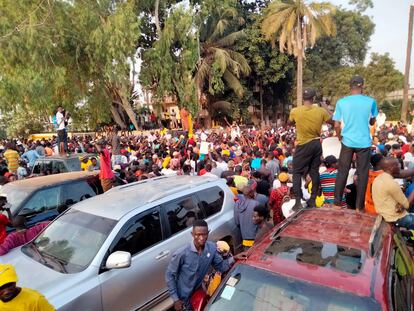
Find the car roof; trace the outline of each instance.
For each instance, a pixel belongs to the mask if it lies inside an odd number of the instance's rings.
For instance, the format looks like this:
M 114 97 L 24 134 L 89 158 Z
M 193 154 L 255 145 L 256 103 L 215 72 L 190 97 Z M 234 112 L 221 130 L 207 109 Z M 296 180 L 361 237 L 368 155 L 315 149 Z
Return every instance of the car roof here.
M 336 210 L 327 208 L 318 208 L 301 211 L 273 229 L 264 239 L 253 248 L 245 264 L 287 276 L 317 284 L 351 292 L 359 295 L 368 296 L 372 295 L 371 285 L 373 272 L 378 261 L 376 257 L 382 256 L 382 252 L 370 253 L 373 237 L 378 237 L 380 243 L 385 235 L 379 233 L 378 220 L 380 220 L 381 228 L 389 231 L 390 227 L 383 222 L 381 218 L 365 214 L 357 214 L 351 210 Z M 267 250 L 278 237 L 282 238 L 294 238 L 306 240 L 313 242 L 321 242 L 358 250 L 365 252 L 364 261 L 358 273 L 354 274 L 336 269 L 305 262 L 298 259 L 294 260 L 271 254 Z M 322 250 L 318 255 L 315 251 L 315 258 L 322 255 Z M 314 252 L 313 248 L 308 253 Z
M 118 220 L 131 211 L 144 206 L 147 204 L 155 201 L 191 188 L 211 183 L 225 185 L 225 180 L 214 177 L 194 176 L 189 176 L 173 176 L 169 177 L 163 176 L 112 188 L 111 190 L 103 194 L 78 203 L 72 206 L 72 208 L 85 212 L 112 219 Z
M 97 176 L 99 173 L 99 171 L 88 172 L 84 171 L 80 171 L 78 172 L 73 172 L 54 174 L 45 176 L 41 176 L 14 181 L 10 183 L 5 185 L 6 186 L 8 185 L 16 187 L 29 188 L 41 188 L 53 185 L 67 182 L 80 179 L 84 179 L 93 176 Z
M 74 159 L 79 159 L 80 157 L 88 155 L 89 154 L 83 153 L 77 153 L 75 154 L 71 154 L 67 156 L 53 155 L 51 156 L 38 158 L 36 161 L 57 160 L 62 160 L 62 161 Z

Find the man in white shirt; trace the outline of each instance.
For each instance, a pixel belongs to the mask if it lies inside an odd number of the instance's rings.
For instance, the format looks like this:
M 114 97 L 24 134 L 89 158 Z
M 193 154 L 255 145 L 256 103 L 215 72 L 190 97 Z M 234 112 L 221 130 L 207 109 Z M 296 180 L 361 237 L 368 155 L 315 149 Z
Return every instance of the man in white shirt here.
M 384 114 L 381 108 L 379 111 L 379 113 L 377 117 L 377 129 L 378 129 L 385 124 L 386 121 L 386 117 L 385 112 Z
M 65 126 L 66 119 L 64 113 L 63 107 L 59 106 L 57 110 L 56 116 L 57 128 L 57 138 L 58 144 L 59 154 L 62 155 L 66 153 L 65 147 L 66 133 L 66 124 Z

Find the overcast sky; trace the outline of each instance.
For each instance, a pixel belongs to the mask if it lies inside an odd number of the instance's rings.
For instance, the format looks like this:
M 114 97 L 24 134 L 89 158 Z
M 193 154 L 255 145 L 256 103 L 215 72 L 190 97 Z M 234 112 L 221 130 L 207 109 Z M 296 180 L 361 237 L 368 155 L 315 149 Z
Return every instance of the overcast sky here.
M 409 9 L 410 5 L 414 5 L 414 1 L 408 0 L 373 0 L 374 8 L 366 11 L 365 14 L 371 17 L 375 24 L 375 31 L 371 38 L 369 45 L 371 47 L 370 52 L 384 53 L 388 52 L 396 64 L 396 67 L 404 74 L 406 51 L 407 45 L 408 29 Z M 411 57 L 412 63 L 410 73 L 410 85 L 414 87 L 414 49 Z M 348 7 L 348 0 L 330 0 L 333 4 Z

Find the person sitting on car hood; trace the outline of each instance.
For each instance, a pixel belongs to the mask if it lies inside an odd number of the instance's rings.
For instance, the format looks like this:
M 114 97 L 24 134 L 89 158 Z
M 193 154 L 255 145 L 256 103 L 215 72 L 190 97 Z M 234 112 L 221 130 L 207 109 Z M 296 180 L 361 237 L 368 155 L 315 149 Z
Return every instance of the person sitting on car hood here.
M 209 232 L 207 223 L 203 220 L 196 220 L 193 224 L 192 232 L 193 240 L 191 244 L 180 249 L 173 255 L 166 272 L 166 280 L 170 296 L 174 302 L 174 308 L 176 311 L 185 310 L 192 310 L 190 299 L 192 294 L 197 288 L 201 286 L 205 276 L 211 267 L 220 272 L 227 272 L 231 267 L 234 262 L 233 256 L 229 256 L 225 261 L 222 256 L 218 253 L 216 244 L 207 240 Z
M 15 216 L 12 221 L 12 225 L 16 230 L 8 235 L 0 246 L 0 256 L 7 254 L 10 250 L 17 247 L 25 244 L 30 241 L 40 233 L 50 222 L 42 222 L 30 228 L 27 228 L 26 223 L 26 218 L 23 216 Z
M 15 269 L 11 264 L 0 264 L 0 310 L 5 311 L 27 310 L 36 311 L 51 311 L 56 309 L 47 301 L 47 299 L 37 291 L 27 288 L 21 288 L 16 286 L 18 279 Z

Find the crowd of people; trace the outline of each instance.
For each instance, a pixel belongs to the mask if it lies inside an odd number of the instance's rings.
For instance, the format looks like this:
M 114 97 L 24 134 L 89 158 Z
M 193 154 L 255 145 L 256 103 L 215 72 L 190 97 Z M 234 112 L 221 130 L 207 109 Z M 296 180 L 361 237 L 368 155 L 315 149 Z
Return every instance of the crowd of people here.
M 102 187 L 106 191 L 120 183 L 130 183 L 160 176 L 187 175 L 223 178 L 235 196 L 234 218 L 243 239 L 243 245 L 246 250 L 291 213 L 305 207 L 351 208 L 360 213 L 380 214 L 387 222 L 414 230 L 414 215 L 411 211 L 414 203 L 414 184 L 411 179 L 414 175 L 414 143 L 409 126 L 400 122 L 396 123 L 387 122 L 385 114 L 379 109 L 374 99 L 363 94 L 364 80 L 356 75 L 350 82 L 350 95 L 339 100 L 334 111 L 325 105 L 318 106 L 314 101 L 316 94 L 314 89 L 306 88 L 303 93 L 304 104 L 292 110 L 286 123 L 278 127 L 270 126 L 264 129 L 249 128 L 234 124 L 225 128 L 201 129 L 194 131 L 162 128 L 138 133 L 120 133 L 116 126 L 107 126 L 104 131 L 93 136 L 75 136 L 69 139 L 66 132 L 59 132 L 57 137 L 37 141 L 23 140 L 6 140 L 0 142 L 0 185 L 17 179 L 28 178 L 36 158 L 69 153 L 80 154 L 83 170 L 99 170 Z M 179 266 L 183 261 L 176 259 L 190 255 L 194 252 L 213 252 L 214 247 L 206 242 L 206 223 L 197 222 L 194 229 L 195 244 L 174 257 L 167 280 L 171 295 L 176 302 L 176 310 L 181 310 L 188 302 L 188 295 L 199 283 L 204 276 L 199 275 L 189 283 L 188 276 L 179 276 Z M 335 137 L 340 141 L 340 156 L 323 153 L 322 140 Z M 214 265 L 224 271 L 229 264 L 213 257 L 202 265 Z M 81 157 L 84 153 L 97 155 L 90 157 Z M 64 124 L 65 118 L 59 116 L 58 121 Z M 286 212 L 283 206 L 291 206 Z

